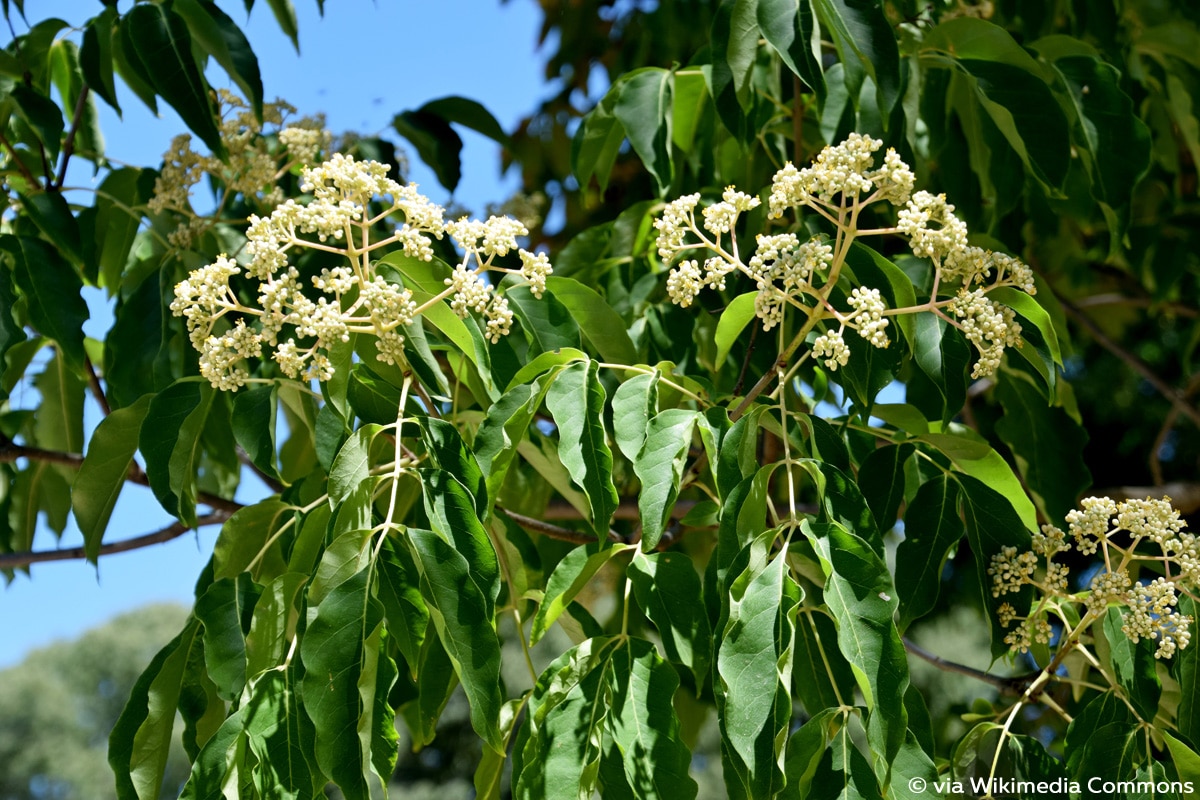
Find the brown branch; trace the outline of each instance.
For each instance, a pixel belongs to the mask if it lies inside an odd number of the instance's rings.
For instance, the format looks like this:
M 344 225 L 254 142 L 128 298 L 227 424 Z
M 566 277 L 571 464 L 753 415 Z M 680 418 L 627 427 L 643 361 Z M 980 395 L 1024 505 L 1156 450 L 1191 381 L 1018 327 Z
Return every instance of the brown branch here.
M 53 183 L 48 186 L 48 190 L 59 190 L 64 184 L 69 161 L 74 151 L 74 145 L 76 136 L 86 109 L 86 102 L 90 87 L 84 82 L 80 90 L 70 128 L 64 141 L 60 166 L 57 177 Z
M 992 685 L 1005 694 L 1022 695 L 1037 674 L 1031 675 L 1008 677 L 993 675 L 984 671 L 965 665 L 949 661 L 923 648 L 907 637 L 902 637 L 903 645 L 907 651 L 939 669 L 945 671 L 964 675 Z
M 0 133 L 0 145 L 9 152 L 11 160 L 16 166 L 17 170 L 29 184 L 31 189 L 40 187 L 40 183 L 20 158 L 14 147 L 1 130 Z
M 12 569 L 36 563 L 81 559 L 86 558 L 85 548 L 81 546 L 53 550 L 20 552 L 0 554 L 0 569 Z M 130 551 L 172 540 L 192 529 L 180 522 L 175 522 L 161 530 L 129 539 L 109 543 L 101 546 L 97 555 L 101 556 Z M 197 528 L 217 524 L 223 524 L 231 514 L 221 511 L 197 518 Z
M 283 493 L 285 486 L 281 482 L 269 475 L 256 465 L 245 450 L 240 445 L 236 447 L 237 457 L 241 463 L 252 471 L 257 477 L 275 493 Z
M 1137 356 L 1107 336 L 1099 326 L 1078 307 L 1061 295 L 1057 296 L 1065 312 L 1091 335 L 1095 341 L 1127 364 L 1157 390 L 1180 413 L 1186 416 L 1200 428 L 1200 410 L 1187 402 L 1183 391 L 1166 383 L 1150 366 Z
M 89 386 L 94 396 L 106 417 L 111 413 L 111 406 L 101 385 L 92 361 L 89 357 L 85 357 L 85 364 Z
M 32 460 L 59 464 L 78 469 L 85 458 L 79 454 L 47 450 L 42 448 L 18 444 L 0 433 L 0 462 L 14 462 L 21 457 Z M 196 496 L 197 502 L 207 505 L 215 511 L 220 511 L 232 514 L 244 507 L 241 503 L 204 492 L 198 492 Z M 126 480 L 139 485 L 150 486 L 148 477 L 136 462 L 130 465 Z
M 572 530 L 558 526 L 530 517 L 512 511 L 497 505 L 496 509 L 502 512 L 523 528 L 557 540 L 586 545 L 595 542 L 596 538 L 594 534 Z M 610 529 L 607 536 L 610 541 L 619 543 L 623 540 L 618 533 Z

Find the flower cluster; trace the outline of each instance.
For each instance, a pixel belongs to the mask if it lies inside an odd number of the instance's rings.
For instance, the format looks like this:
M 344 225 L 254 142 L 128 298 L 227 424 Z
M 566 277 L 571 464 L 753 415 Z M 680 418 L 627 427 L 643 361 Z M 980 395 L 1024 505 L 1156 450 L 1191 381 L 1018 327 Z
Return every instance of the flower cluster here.
M 1048 524 L 1032 539 L 1033 550 L 1019 553 L 1016 547 L 1007 547 L 992 557 L 988 572 L 992 579 L 992 594 L 996 598 L 1031 586 L 1041 595 L 1028 617 L 1020 616 L 1012 605 L 1004 602 L 997 612 L 1004 628 L 1018 620 L 1022 622 L 1005 639 L 1016 650 L 1027 651 L 1031 643 L 1049 641 L 1040 634 L 1049 631 L 1048 615 L 1057 605 L 1082 603 L 1091 621 L 1103 618 L 1110 606 L 1124 607 L 1122 630 L 1133 643 L 1145 638 L 1157 642 L 1156 658 L 1168 658 L 1189 643 L 1192 618 L 1178 611 L 1178 592 L 1190 593 L 1200 582 L 1200 544 L 1194 535 L 1184 530 L 1185 524 L 1167 498 L 1123 501 L 1092 497 L 1083 500 L 1080 508 L 1067 514 L 1068 532 Z M 1067 567 L 1053 561 L 1054 556 L 1073 548 L 1086 555 L 1102 551 L 1105 565 L 1091 579 L 1085 594 L 1076 596 L 1069 591 Z M 1137 565 L 1154 567 L 1165 573 L 1150 580 L 1135 580 Z M 1159 552 L 1149 555 L 1138 548 L 1146 542 Z
M 443 209 L 418 193 L 414 185 L 402 185 L 388 177 L 388 166 L 337 154 L 325 162 L 302 170 L 301 189 L 312 196 L 306 203 L 288 199 L 265 217 L 251 216 L 245 248 L 237 259 L 222 255 L 213 263 L 196 270 L 176 286 L 172 312 L 185 318 L 193 346 L 200 352 L 200 373 L 219 389 L 236 390 L 250 379 L 247 361 L 268 353 L 287 377 L 325 381 L 333 376 L 330 348 L 350 341 L 353 334 L 369 334 L 376 338 L 377 359 L 386 363 L 404 362 L 404 330 L 429 306 L 449 299 L 451 309 L 462 318 L 477 313 L 485 319 L 485 335 L 494 342 L 510 331 L 513 318 L 506 299 L 481 277 L 488 270 L 510 273 L 525 281 L 539 298 L 553 269 L 546 255 L 520 249 L 518 239 L 529 232 L 517 220 L 494 216 L 483 222 L 465 218 L 446 223 Z M 412 260 L 432 261 L 435 241 L 449 235 L 464 253 L 441 292 L 419 303 L 413 291 L 390 274 L 381 274 L 372 256 L 378 251 L 399 251 Z M 344 263 L 306 279 L 292 260 L 304 248 L 342 256 Z M 239 299 L 252 289 L 230 283 L 242 275 L 257 282 L 256 303 L 246 304 Z M 522 266 L 512 269 L 495 263 L 515 250 Z
M 687 308 L 705 288 L 726 289 L 726 276 L 737 271 L 752 279 L 758 290 L 754 309 L 765 331 L 779 325 L 793 308 L 813 325 L 823 323 L 812 354 L 833 371 L 848 362 L 850 350 L 843 336 L 848 327 L 876 347 L 889 347 L 889 316 L 931 311 L 961 330 L 981 354 L 972 374 L 979 378 L 996 372 L 1005 348 L 1023 343 L 1015 312 L 987 298 L 986 293 L 1005 285 L 1034 293 L 1033 272 L 1017 258 L 968 245 L 968 229 L 944 196 L 914 190 L 915 175 L 895 150 L 888 149 L 877 166 L 877 154 L 883 143 L 866 135 L 852 134 L 842 143 L 824 148 L 809 167 L 799 168 L 789 162 L 775 174 L 766 203 L 768 220 L 780 219 L 788 212 L 809 209 L 836 229 L 802 241 L 794 232 L 756 234 L 756 251 L 743 260 L 735 228 L 741 215 L 760 206 L 760 200 L 728 186 L 718 201 L 705 205 L 700 194 L 685 195 L 667 204 L 656 224 L 658 253 L 663 262 L 672 265 L 665 288 L 672 301 Z M 889 309 L 878 288 L 859 286 L 851 289 L 847 310 L 836 308 L 830 300 L 849 249 L 858 236 L 892 234 L 906 238 L 914 255 L 929 260 L 935 271 L 935 295 L 922 305 Z M 875 202 L 897 207 L 895 227 L 861 230 L 856 226 L 862 210 Z M 948 288 L 950 297 L 939 297 L 938 288 Z
M 282 101 L 264 104 L 261 122 L 238 96 L 221 89 L 217 95 L 221 110 L 220 138 L 228 153 L 227 161 L 193 152 L 189 135 L 176 136 L 166 154 L 148 206 L 153 213 L 176 212 L 188 217 L 169 237 L 170 244 L 188 248 L 211 222 L 194 214 L 190 201 L 193 188 L 208 174 L 216 178 L 224 185 L 226 195 L 239 194 L 265 207 L 276 205 L 283 199 L 277 180 L 293 166 L 312 163 L 331 147 L 332 136 L 324 127 L 324 118 L 320 115 L 287 122 L 297 111 Z M 263 125 L 271 125 L 276 131 L 277 147 L 264 130 Z

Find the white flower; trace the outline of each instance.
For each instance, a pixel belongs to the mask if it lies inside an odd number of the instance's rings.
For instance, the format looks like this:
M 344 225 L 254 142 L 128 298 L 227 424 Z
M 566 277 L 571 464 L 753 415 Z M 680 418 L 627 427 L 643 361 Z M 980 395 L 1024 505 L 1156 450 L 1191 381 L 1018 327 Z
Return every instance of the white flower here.
M 866 289 L 862 287 L 855 287 L 847 301 L 855 310 L 850 319 L 852 325 L 856 326 L 861 337 L 868 340 L 874 347 L 883 348 L 890 344 L 885 331 L 889 324 L 889 320 L 883 316 L 886 306 L 878 289 Z
M 532 253 L 522 249 L 518 251 L 522 264 L 520 275 L 528 282 L 531 292 L 536 298 L 540 299 L 545 291 L 547 277 L 554 272 L 548 257 L 545 253 Z
M 813 347 L 813 356 L 818 359 L 824 359 L 825 366 L 832 371 L 836 371 L 839 366 L 844 366 L 848 363 L 850 352 L 839 330 L 826 333 L 817 338 Z

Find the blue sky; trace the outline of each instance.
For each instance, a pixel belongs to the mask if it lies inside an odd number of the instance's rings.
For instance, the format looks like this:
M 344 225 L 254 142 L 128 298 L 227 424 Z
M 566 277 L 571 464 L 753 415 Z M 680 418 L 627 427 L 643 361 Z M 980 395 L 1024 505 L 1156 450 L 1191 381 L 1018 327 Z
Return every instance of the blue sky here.
M 543 92 L 541 63 L 535 49 L 540 16 L 533 0 L 350 0 L 328 0 L 323 20 L 316 12 L 316 0 L 296 0 L 300 34 L 300 55 L 278 28 L 264 0 L 259 0 L 244 30 L 258 56 L 267 99 L 283 98 L 304 114 L 324 112 L 333 132 L 381 133 L 395 141 L 389 123 L 394 114 L 446 95 L 461 95 L 481 101 L 508 131 L 535 106 Z M 218 529 L 210 528 L 165 544 L 101 559 L 99 570 L 81 561 L 33 565 L 30 577 L 20 575 L 0 593 L 0 668 L 19 662 L 29 650 L 78 633 L 124 611 L 150 602 L 172 600 L 191 605 L 193 583 L 207 560 Z M 136 165 L 157 166 L 172 137 L 186 129 L 165 103 L 158 119 L 127 92 L 119 97 L 124 113 L 123 121 L 101 103 L 109 157 Z M 464 130 L 463 178 L 454 200 L 478 214 L 487 203 L 505 200 L 518 185 L 515 174 L 501 179 L 497 146 L 482 137 Z M 127 485 L 106 534 L 106 540 L 123 539 L 156 530 L 172 522 L 143 487 Z M 98 0 L 26 0 L 31 22 L 56 16 L 78 25 L 101 9 Z M 413 156 L 411 176 L 434 201 L 446 202 L 448 194 Z M 59 544 L 46 529 L 38 532 L 36 550 L 82 543 L 72 524 Z M 103 337 L 110 319 L 103 303 L 92 297 L 93 319 L 87 329 L 90 336 Z M 240 0 L 217 0 L 239 24 L 246 20 Z M 266 490 L 247 483 L 237 499 L 252 500 Z M 72 185 L 90 183 L 90 169 L 74 170 Z M 98 423 L 98 410 L 88 408 L 88 429 Z M 222 73 L 209 71 L 216 86 L 228 85 Z M 122 12 L 131 3 L 120 0 Z M 79 194 L 73 202 L 88 202 Z

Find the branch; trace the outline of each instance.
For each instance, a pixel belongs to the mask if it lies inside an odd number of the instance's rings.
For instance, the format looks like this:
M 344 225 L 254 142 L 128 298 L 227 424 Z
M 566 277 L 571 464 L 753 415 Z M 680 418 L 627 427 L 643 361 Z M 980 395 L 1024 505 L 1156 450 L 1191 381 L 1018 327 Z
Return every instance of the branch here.
M 502 512 L 523 528 L 557 540 L 586 545 L 595 542 L 596 538 L 594 534 L 567 529 L 523 515 L 497 505 L 496 509 Z M 622 539 L 619 534 L 610 529 L 608 536 L 609 541 L 620 543 Z
M 55 180 L 47 189 L 59 191 L 64 183 L 69 162 L 74 150 L 74 142 L 86 108 L 86 102 L 89 91 L 89 86 L 83 82 L 75 107 L 71 125 L 64 142 L 62 149 L 62 157 L 58 174 Z
M 31 551 L 0 554 L 0 569 L 11 569 L 37 563 L 68 560 L 76 560 L 86 558 L 85 547 L 76 547 L 42 551 Z M 175 522 L 161 530 L 133 538 L 110 543 L 101 546 L 98 555 L 106 555 L 134 550 L 175 539 L 192 529 L 180 522 Z M 197 518 L 197 528 L 224 523 L 230 516 L 228 512 L 219 511 Z
M 5 137 L 2 131 L 0 131 L 0 145 L 9 152 L 10 159 L 24 179 L 28 182 L 30 189 L 36 188 L 40 186 L 39 182 L 20 158 L 12 143 Z
M 105 416 L 111 415 L 111 406 L 101 385 L 95 369 L 94 365 L 89 357 L 85 357 L 85 364 L 89 386 L 91 391 Z
M 1187 402 L 1184 394 L 1180 389 L 1171 386 L 1158 376 L 1151 367 L 1138 357 L 1108 337 L 1090 317 L 1074 304 L 1056 293 L 1057 297 L 1068 316 L 1089 332 L 1096 342 L 1125 362 L 1155 388 L 1180 413 L 1188 417 L 1196 425 L 1200 428 L 1200 410 Z
M 1019 695 L 1023 694 L 1037 674 L 1009 677 L 997 676 L 969 666 L 946 660 L 921 647 L 907 637 L 903 637 L 902 641 L 906 650 L 937 668 L 944 671 L 957 673 L 971 677 L 994 686 L 1004 693 Z
M 78 469 L 85 458 L 79 454 L 47 450 L 42 448 L 18 444 L 0 433 L 0 462 L 14 462 L 20 458 L 27 458 L 31 460 L 59 464 Z M 220 511 L 232 514 L 244 507 L 241 503 L 204 492 L 198 492 L 196 496 L 197 502 L 207 505 L 215 511 Z M 126 479 L 130 482 L 149 487 L 149 478 L 136 463 L 131 463 Z

